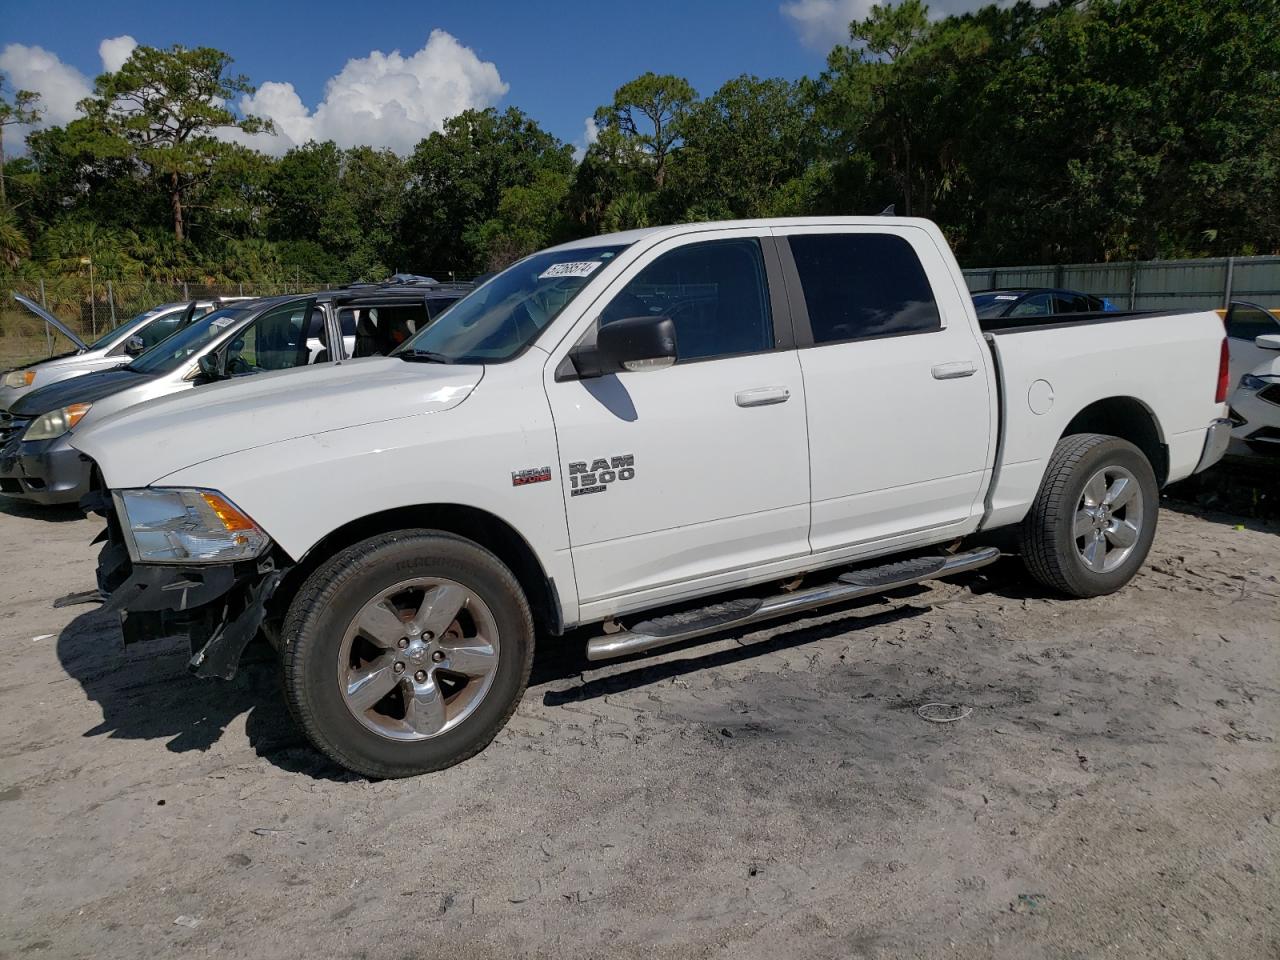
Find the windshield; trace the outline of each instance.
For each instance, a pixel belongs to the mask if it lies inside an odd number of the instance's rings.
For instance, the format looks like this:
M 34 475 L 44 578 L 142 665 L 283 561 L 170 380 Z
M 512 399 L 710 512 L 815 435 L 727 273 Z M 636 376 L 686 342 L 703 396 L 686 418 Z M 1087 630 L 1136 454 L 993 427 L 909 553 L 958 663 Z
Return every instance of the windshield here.
M 425 328 L 393 352 L 405 360 L 425 358 L 452 363 L 485 363 L 507 361 L 522 351 L 560 313 L 602 266 L 613 260 L 626 245 L 617 245 L 548 251 L 536 254 L 516 263 L 449 308 Z
M 87 349 L 92 350 L 104 347 L 114 340 L 130 332 L 148 320 L 159 315 L 169 308 L 159 307 L 142 313 L 118 325 L 90 344 Z
M 173 371 L 225 331 L 228 326 L 247 315 L 248 310 L 231 308 L 216 311 L 206 315 L 142 354 L 129 364 L 126 369 L 145 374 L 163 374 Z
M 1011 305 L 1019 299 L 1020 294 L 1000 292 L 1002 293 L 986 293 L 974 295 L 973 299 L 978 319 L 1000 317 Z

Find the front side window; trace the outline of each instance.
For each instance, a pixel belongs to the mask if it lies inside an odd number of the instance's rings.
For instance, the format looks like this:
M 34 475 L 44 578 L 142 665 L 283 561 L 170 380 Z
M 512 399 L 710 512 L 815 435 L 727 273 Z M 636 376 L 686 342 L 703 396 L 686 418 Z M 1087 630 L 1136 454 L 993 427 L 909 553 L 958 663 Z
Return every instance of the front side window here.
M 1010 317 L 1023 317 L 1046 316 L 1053 314 L 1052 299 L 1049 294 L 1039 294 L 1027 297 L 1016 305 L 1009 314 Z
M 1080 294 L 1071 294 L 1061 293 L 1055 295 L 1055 302 L 1054 313 L 1080 313 L 1089 312 L 1093 309 L 1087 296 Z
M 815 344 L 935 331 L 941 329 L 941 317 L 923 266 L 909 242 L 902 237 L 886 234 L 800 234 L 787 238 L 799 275 Z
M 226 332 L 227 328 L 244 318 L 247 311 L 241 308 L 229 308 L 208 314 L 167 338 L 129 363 L 126 368 L 136 372 L 159 375 L 173 371 L 179 367 L 207 344 Z
M 160 317 L 145 325 L 136 335 L 143 340 L 144 350 L 148 350 L 176 332 L 182 323 L 185 313 L 185 308 Z
M 141 327 L 154 317 L 160 316 L 163 312 L 159 307 L 137 315 L 114 327 L 89 345 L 87 349 L 91 351 L 105 347 L 112 341 L 118 338 L 121 346 L 128 337 L 137 333 Z M 176 315 L 181 316 L 180 309 Z
M 225 367 L 228 374 L 241 375 L 294 368 L 309 363 L 311 354 L 307 344 L 308 321 L 311 313 L 320 311 L 310 302 L 285 304 L 267 312 L 234 336 L 227 349 Z
M 454 305 L 395 351 L 402 359 L 452 363 L 484 363 L 508 361 L 523 351 L 560 313 L 586 285 L 609 266 L 626 245 L 556 249 L 532 255 L 512 265 Z
M 1254 340 L 1257 336 L 1280 333 L 1280 321 L 1267 311 L 1251 304 L 1241 303 L 1234 303 L 1230 306 L 1226 319 L 1227 337 L 1235 339 Z
M 759 241 L 748 238 L 693 243 L 662 255 L 646 267 L 612 299 L 601 314 L 600 324 L 638 316 L 669 316 L 675 327 L 679 361 L 700 360 L 772 350 L 774 339 L 764 266 Z

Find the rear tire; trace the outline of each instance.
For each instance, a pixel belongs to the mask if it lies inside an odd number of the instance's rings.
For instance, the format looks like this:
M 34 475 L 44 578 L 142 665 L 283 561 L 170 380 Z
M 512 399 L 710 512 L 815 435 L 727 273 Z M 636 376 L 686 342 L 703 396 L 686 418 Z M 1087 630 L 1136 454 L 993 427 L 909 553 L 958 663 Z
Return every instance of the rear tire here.
M 1159 490 L 1152 465 L 1136 446 L 1119 438 L 1095 434 L 1077 434 L 1062 438 L 1056 445 L 1035 500 L 1020 529 L 1021 552 L 1026 567 L 1035 579 L 1055 590 L 1074 597 L 1093 597 L 1113 593 L 1132 580 L 1147 556 L 1155 535 L 1159 503 Z
M 342 551 L 309 575 L 290 606 L 282 632 L 284 688 L 291 712 L 313 745 L 337 764 L 371 778 L 405 777 L 435 771 L 466 760 L 486 747 L 516 709 L 528 680 L 535 645 L 530 609 L 517 579 L 496 556 L 471 541 L 443 532 L 412 530 L 375 536 Z

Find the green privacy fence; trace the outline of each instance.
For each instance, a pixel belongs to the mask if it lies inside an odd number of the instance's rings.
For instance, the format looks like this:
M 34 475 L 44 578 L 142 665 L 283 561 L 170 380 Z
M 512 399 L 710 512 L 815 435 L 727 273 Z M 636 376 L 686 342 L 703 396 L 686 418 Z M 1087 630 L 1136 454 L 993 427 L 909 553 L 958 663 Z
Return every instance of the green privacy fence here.
M 1026 266 L 964 269 L 964 275 L 971 291 L 1000 288 L 1043 287 L 1066 288 L 1107 298 L 1118 308 L 1141 310 L 1172 309 L 1211 309 L 1225 306 L 1232 299 L 1250 301 L 1269 308 L 1280 308 L 1280 256 L 1257 256 L 1175 260 Z

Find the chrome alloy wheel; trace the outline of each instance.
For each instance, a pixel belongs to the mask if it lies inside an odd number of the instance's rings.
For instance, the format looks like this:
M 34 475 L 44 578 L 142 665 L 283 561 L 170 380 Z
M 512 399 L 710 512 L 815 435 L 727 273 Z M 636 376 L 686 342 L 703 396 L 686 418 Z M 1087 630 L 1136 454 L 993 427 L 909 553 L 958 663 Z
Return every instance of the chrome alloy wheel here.
M 1124 467 L 1112 465 L 1097 471 L 1086 484 L 1074 518 L 1073 535 L 1078 553 L 1088 569 L 1099 573 L 1110 572 L 1124 563 L 1133 552 L 1141 534 L 1144 516 L 1143 495 L 1136 477 Z
M 376 734 L 394 740 L 413 741 L 433 738 L 457 726 L 477 708 L 493 683 L 500 653 L 498 630 L 493 614 L 477 594 L 456 582 L 438 578 L 417 578 L 397 583 L 365 604 L 349 625 L 339 650 L 338 677 L 344 704 L 362 725 Z

